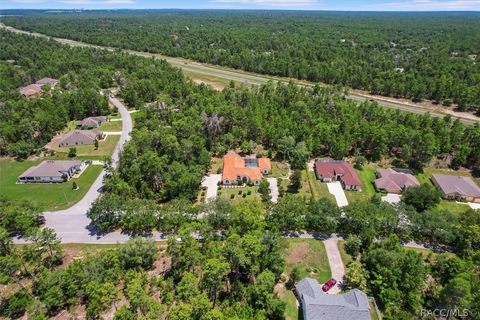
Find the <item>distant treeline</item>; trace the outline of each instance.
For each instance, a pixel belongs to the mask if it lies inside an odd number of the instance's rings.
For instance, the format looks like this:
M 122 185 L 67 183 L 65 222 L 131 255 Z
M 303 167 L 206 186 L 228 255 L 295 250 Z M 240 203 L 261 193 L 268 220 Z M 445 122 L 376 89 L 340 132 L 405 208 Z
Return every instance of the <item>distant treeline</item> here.
M 97 44 L 166 54 L 267 74 L 285 76 L 332 84 L 339 84 L 387 96 L 404 97 L 418 101 L 426 99 L 445 105 L 458 104 L 460 110 L 480 112 L 480 67 L 478 55 L 480 51 L 480 13 L 402 13 L 286 12 L 251 11 L 184 11 L 180 10 L 132 11 L 125 10 L 112 12 L 96 11 L 77 13 L 32 14 L 4 17 L 4 23 L 19 28 Z

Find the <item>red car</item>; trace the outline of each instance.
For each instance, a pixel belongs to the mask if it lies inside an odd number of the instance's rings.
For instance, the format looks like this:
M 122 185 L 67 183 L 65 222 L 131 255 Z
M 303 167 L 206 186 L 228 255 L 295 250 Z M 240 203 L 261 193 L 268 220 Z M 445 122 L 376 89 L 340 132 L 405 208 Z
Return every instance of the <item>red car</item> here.
M 337 282 L 336 280 L 332 278 L 333 279 L 328 280 L 322 287 L 322 290 L 325 292 L 329 291 Z

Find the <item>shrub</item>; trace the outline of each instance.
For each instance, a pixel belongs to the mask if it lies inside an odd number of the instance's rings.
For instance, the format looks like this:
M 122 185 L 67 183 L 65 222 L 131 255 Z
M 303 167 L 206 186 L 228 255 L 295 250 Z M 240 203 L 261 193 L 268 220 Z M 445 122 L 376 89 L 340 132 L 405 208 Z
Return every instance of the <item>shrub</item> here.
M 233 199 L 235 198 L 235 195 L 233 194 L 231 194 L 230 198 Z
M 250 190 L 248 190 L 247 193 L 247 195 L 251 195 L 252 191 Z
M 245 198 L 247 194 L 245 192 L 244 194 L 243 192 L 242 197 Z

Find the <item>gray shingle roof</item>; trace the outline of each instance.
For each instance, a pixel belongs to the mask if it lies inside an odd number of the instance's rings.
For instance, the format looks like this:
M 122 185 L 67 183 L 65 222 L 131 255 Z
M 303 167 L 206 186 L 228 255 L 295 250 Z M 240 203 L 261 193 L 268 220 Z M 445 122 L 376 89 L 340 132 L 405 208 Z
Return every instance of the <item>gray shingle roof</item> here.
M 102 135 L 102 132 L 98 131 L 78 130 L 76 130 L 65 135 L 59 144 L 62 145 L 66 145 L 71 146 L 85 144 L 93 144 L 95 140 L 96 139 Z
M 384 189 L 395 190 L 398 192 L 405 188 L 419 186 L 420 184 L 416 178 L 412 174 L 398 172 L 392 169 L 388 168 L 389 169 L 377 169 L 377 175 L 380 177 L 374 181 L 375 186 L 379 189 Z
M 323 292 L 320 285 L 316 279 L 309 278 L 305 278 L 295 285 L 298 297 L 302 300 L 302 307 L 304 310 L 305 320 L 370 320 L 370 308 L 366 294 L 356 288 L 347 293 L 335 295 L 331 294 L 327 294 Z
M 55 85 L 60 81 L 55 79 L 47 77 L 45 77 L 41 79 L 37 81 L 36 80 L 36 84 L 41 85 L 47 84 L 54 85 Z
M 67 171 L 73 167 L 81 165 L 82 161 L 78 160 L 48 160 L 41 162 L 38 166 L 31 167 L 24 172 L 20 177 L 62 177 L 63 173 Z
M 432 178 L 437 184 L 440 188 L 444 194 L 448 194 L 457 193 L 465 197 L 472 197 L 476 198 L 480 197 L 480 187 L 469 177 L 438 174 L 433 174 Z

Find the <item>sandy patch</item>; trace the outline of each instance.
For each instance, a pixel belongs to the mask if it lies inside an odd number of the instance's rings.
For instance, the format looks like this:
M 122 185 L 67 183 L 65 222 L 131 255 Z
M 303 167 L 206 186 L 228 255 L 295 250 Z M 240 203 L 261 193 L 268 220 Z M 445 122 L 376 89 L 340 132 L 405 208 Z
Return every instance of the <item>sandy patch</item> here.
M 287 258 L 287 262 L 290 263 L 299 263 L 304 262 L 308 258 L 310 251 L 310 245 L 306 242 L 301 242 L 303 243 L 298 243 L 294 244 L 290 251 L 290 253 Z

